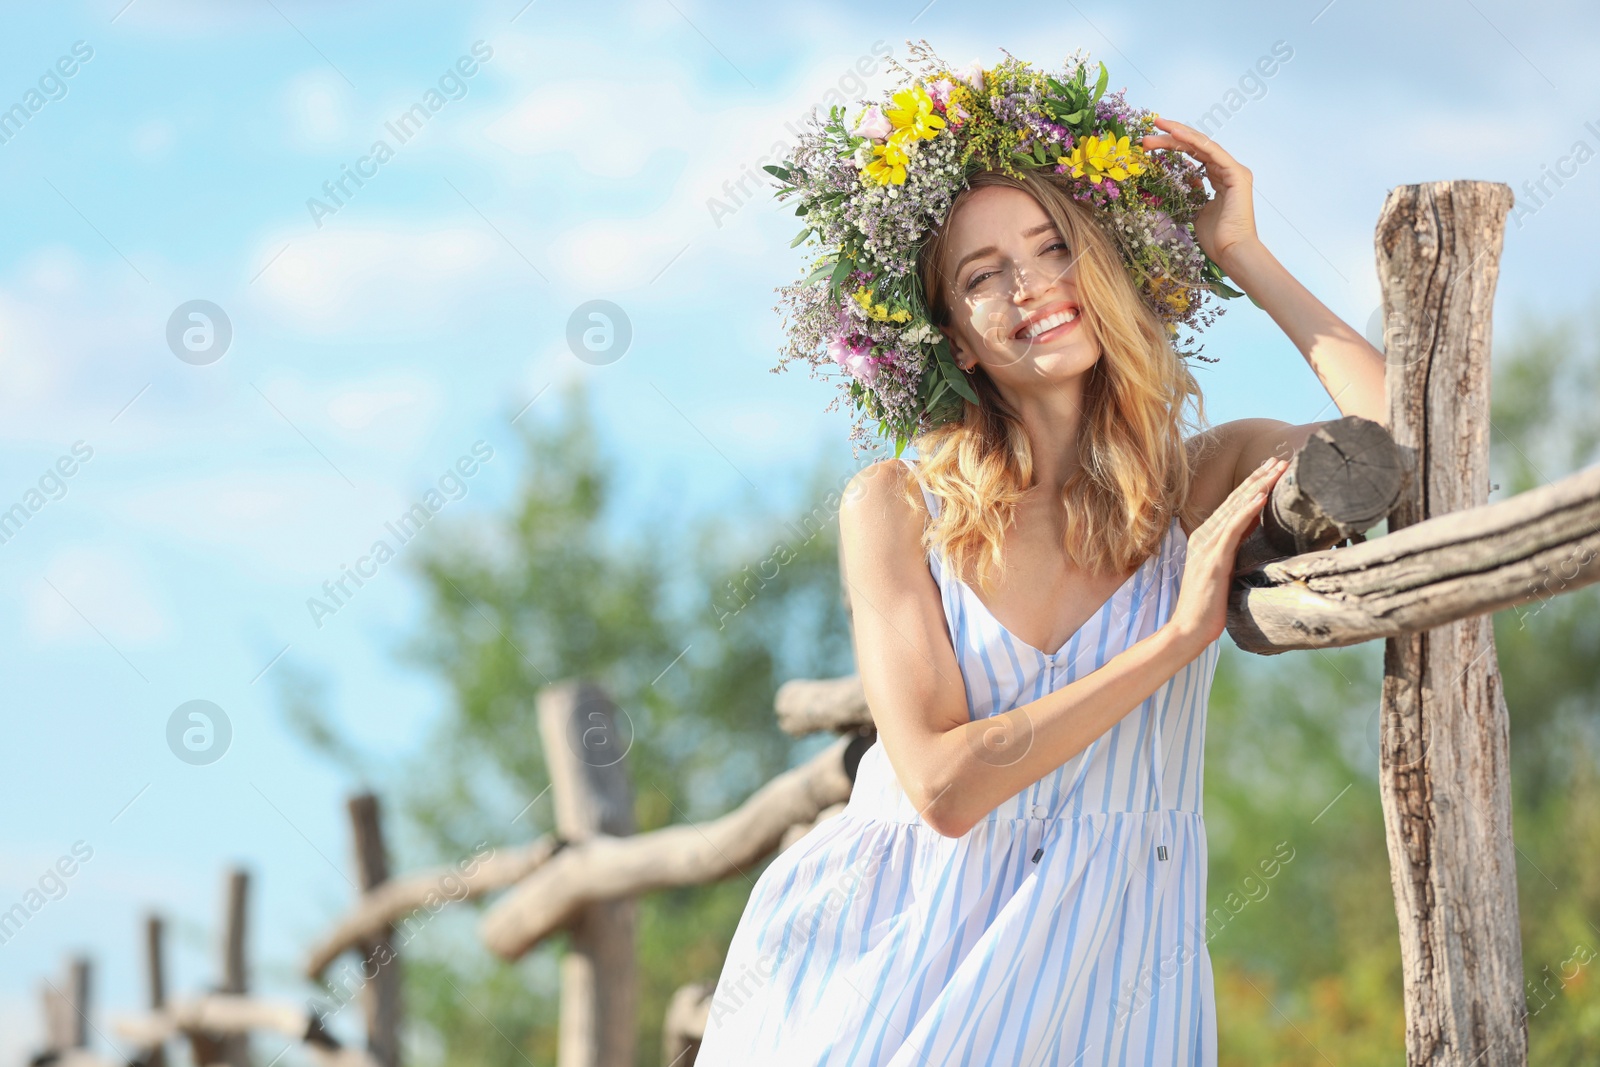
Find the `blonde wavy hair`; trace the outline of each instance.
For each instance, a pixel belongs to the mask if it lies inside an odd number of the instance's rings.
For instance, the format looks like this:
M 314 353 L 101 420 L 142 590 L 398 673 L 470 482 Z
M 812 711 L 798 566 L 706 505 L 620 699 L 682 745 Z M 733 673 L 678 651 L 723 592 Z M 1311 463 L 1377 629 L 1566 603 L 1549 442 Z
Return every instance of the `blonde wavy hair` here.
M 1186 404 L 1193 396 L 1199 423 L 1205 423 L 1200 386 L 1173 347 L 1168 331 L 1140 294 L 1112 238 L 1092 212 L 1071 198 L 1063 182 L 1048 172 L 1025 171 L 1015 177 L 991 170 L 972 175 L 939 228 L 919 249 L 918 272 L 934 325 L 950 327 L 945 265 L 950 219 L 968 196 L 979 187 L 1004 186 L 1030 193 L 1051 218 L 1075 256 L 1081 317 L 1099 343 L 1102 354 L 1086 379 L 1078 448 L 1079 466 L 1060 491 L 1066 514 L 1064 549 L 1074 563 L 1091 573 L 1126 572 L 1156 551 L 1171 522 L 1189 507 L 1190 464 L 1184 438 Z M 922 484 L 941 500 L 940 515 L 923 530 L 923 549 L 936 551 L 957 576 L 976 562 L 981 589 L 991 591 L 990 571 L 1002 571 L 1001 535 L 1034 477 L 1034 460 L 1024 425 L 980 364 L 968 377 L 980 402 L 963 401 L 963 416 L 914 438 Z M 904 483 L 909 502 L 921 497 L 910 478 Z

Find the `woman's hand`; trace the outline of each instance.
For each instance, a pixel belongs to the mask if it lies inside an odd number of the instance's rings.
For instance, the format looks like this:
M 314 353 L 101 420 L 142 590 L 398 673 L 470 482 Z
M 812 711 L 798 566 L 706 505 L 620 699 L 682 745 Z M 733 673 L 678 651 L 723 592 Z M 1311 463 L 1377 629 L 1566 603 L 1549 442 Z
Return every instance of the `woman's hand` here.
M 1141 148 L 1176 150 L 1187 153 L 1202 164 L 1204 177 L 1210 182 L 1214 195 L 1198 212 L 1194 221 L 1195 233 L 1202 249 L 1226 271 L 1228 257 L 1233 250 L 1258 241 L 1253 212 L 1251 172 L 1202 132 L 1174 120 L 1156 117 L 1153 124 L 1166 133 L 1148 135 L 1141 139 Z
M 1288 465 L 1287 459 L 1271 458 L 1246 477 L 1189 537 L 1178 601 L 1166 626 L 1197 652 L 1221 636 L 1225 629 L 1229 596 L 1240 542 L 1256 525 L 1269 492 Z

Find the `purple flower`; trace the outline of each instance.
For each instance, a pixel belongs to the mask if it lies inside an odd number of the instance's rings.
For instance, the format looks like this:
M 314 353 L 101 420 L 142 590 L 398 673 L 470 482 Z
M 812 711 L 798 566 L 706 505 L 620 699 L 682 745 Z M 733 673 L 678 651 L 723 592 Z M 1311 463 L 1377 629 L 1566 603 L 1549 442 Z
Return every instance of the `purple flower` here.
M 831 357 L 851 376 L 871 385 L 876 373 L 876 362 L 870 355 L 870 344 L 856 337 L 839 337 L 829 343 L 828 350 Z

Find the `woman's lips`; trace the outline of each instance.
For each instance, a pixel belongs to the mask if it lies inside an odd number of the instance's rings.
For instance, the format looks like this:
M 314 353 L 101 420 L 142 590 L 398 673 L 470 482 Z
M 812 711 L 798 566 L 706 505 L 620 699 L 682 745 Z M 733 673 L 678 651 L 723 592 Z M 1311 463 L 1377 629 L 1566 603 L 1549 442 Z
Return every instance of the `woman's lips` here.
M 1038 313 L 1031 315 L 1013 332 L 1011 340 L 1028 344 L 1049 339 L 1053 340 L 1069 331 L 1063 327 L 1071 327 L 1081 316 L 1081 309 L 1072 301 L 1059 301 Z M 1027 332 L 1041 322 L 1060 317 L 1065 314 L 1072 316 L 1069 322 L 1059 324 L 1043 332 L 1029 337 Z
M 1050 343 L 1060 339 L 1076 327 L 1080 319 L 1076 318 L 1045 331 L 1031 338 L 1025 338 L 1025 343 L 1032 344 Z

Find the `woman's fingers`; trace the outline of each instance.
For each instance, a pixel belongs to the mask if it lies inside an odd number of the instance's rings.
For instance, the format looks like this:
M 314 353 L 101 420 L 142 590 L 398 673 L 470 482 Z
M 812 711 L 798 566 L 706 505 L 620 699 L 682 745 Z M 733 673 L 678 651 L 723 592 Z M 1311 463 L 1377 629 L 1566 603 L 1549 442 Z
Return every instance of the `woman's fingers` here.
M 1166 131 L 1166 137 L 1193 148 L 1191 153 L 1202 159 L 1213 158 L 1223 165 L 1230 165 L 1234 162 L 1231 156 L 1216 142 L 1201 131 L 1175 120 L 1158 117 L 1152 121 L 1155 126 Z
M 1228 534 L 1223 540 L 1229 544 L 1236 544 L 1258 516 L 1273 485 L 1287 467 L 1287 460 L 1273 458 L 1253 470 L 1229 495 L 1219 509 L 1220 529 Z
M 1140 146 L 1146 149 L 1182 150 L 1207 166 L 1209 176 L 1212 168 L 1219 173 L 1237 170 L 1240 164 L 1216 142 L 1199 131 L 1172 120 L 1158 118 L 1154 120 L 1157 127 L 1170 131 L 1162 134 L 1150 134 L 1141 139 Z

